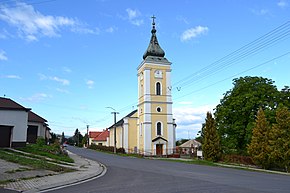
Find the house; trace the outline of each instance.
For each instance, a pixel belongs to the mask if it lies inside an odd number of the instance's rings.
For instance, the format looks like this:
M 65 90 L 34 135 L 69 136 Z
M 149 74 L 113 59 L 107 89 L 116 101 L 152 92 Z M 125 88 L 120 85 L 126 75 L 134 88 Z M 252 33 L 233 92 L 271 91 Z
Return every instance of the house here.
M 46 120 L 40 116 L 31 111 L 29 111 L 28 114 L 28 119 L 27 138 L 27 142 L 30 143 L 36 143 L 36 139 L 39 137 L 41 137 L 45 139 L 47 141 L 51 138 L 50 134 L 50 130 L 47 123 L 47 120 Z
M 26 145 L 26 143 L 35 143 L 37 138 L 38 137 L 42 137 L 47 140 L 51 138 L 48 125 L 46 120 L 33 112 L 32 112 L 30 108 L 26 108 L 14 101 L 8 98 L 0 97 L 0 147 L 22 147 Z
M 127 153 L 138 153 L 146 155 L 165 155 L 172 154 L 175 149 L 175 133 L 176 125 L 174 120 L 172 111 L 171 80 L 171 63 L 165 57 L 165 53 L 159 44 L 157 39 L 154 16 L 153 18 L 151 34 L 151 38 L 148 47 L 143 56 L 143 59 L 137 68 L 138 94 L 138 108 L 127 115 L 109 128 L 110 132 L 110 147 L 116 145 L 117 148 L 123 147 Z
M 179 150 L 182 157 L 183 154 L 184 156 L 187 155 L 196 156 L 197 150 L 200 149 L 200 148 L 202 144 L 194 139 L 190 139 L 192 140 L 189 140 L 179 146 Z
M 100 131 L 90 131 L 89 134 L 89 145 L 94 144 L 98 145 L 109 146 L 109 131 L 107 128 L 106 130 Z
M 0 97 L 0 147 L 22 147 L 26 145 L 27 133 L 28 114 L 31 109 L 30 108 L 26 108 L 22 106 L 14 101 L 8 98 L 6 98 Z

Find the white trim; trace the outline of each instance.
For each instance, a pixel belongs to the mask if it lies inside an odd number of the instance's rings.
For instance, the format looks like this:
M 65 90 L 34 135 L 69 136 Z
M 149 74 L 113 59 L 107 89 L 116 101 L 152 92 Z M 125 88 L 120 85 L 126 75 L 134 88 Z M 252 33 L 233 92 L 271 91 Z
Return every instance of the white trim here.
M 128 118 L 124 118 L 124 122 L 123 131 L 124 136 L 123 141 L 124 139 L 124 144 L 123 149 L 124 147 L 125 151 L 128 151 L 129 144 L 128 144 L 129 142 L 128 137 L 129 129 Z
M 150 91 L 150 69 L 144 69 L 144 81 L 143 79 L 144 85 L 143 84 L 144 89 L 144 95 L 151 94 Z
M 171 86 L 171 72 L 170 71 L 166 71 L 166 85 L 167 93 L 166 91 L 167 98 L 167 102 L 172 102 L 171 91 L 172 87 Z
M 145 155 L 149 155 L 150 153 L 148 152 L 151 152 L 151 128 L 152 124 L 150 123 L 144 123 L 143 126 L 144 130 L 143 128 L 144 138 L 143 137 L 144 142 L 144 153 Z

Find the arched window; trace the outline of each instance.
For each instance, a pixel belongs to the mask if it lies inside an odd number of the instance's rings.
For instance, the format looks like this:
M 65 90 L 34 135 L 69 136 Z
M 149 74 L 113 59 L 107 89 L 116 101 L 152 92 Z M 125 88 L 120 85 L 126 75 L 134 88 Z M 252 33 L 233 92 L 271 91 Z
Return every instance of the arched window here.
M 162 131 L 161 133 L 161 126 L 162 128 L 161 122 L 158 122 L 157 125 L 157 135 L 161 135 Z
M 156 85 L 156 95 L 161 95 L 161 86 L 160 82 L 157 82 Z

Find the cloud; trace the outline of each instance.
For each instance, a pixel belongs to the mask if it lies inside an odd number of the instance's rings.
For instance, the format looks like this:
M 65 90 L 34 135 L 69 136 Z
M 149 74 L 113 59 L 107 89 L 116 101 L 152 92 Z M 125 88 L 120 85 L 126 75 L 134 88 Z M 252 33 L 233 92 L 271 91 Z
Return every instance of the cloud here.
M 137 10 L 135 10 L 128 8 L 126 9 L 128 20 L 129 20 L 131 24 L 138 26 L 142 25 L 143 23 L 143 19 L 139 19 L 139 18 L 141 15 L 140 11 L 136 9 Z
M 258 10 L 252 9 L 252 11 L 251 9 L 252 13 L 256 14 L 254 15 L 263 16 L 269 14 L 270 14 L 269 10 L 265 9 L 262 9 Z
M 37 41 L 39 37 L 60 37 L 60 32 L 62 28 L 69 28 L 71 31 L 79 33 L 94 33 L 95 35 L 95 30 L 91 30 L 87 28 L 79 21 L 77 19 L 60 16 L 43 15 L 43 14 L 36 10 L 35 10 L 33 6 L 22 2 L 16 2 L 16 6 L 8 7 L 4 6 L 0 6 L 0 19 L 12 26 L 16 27 L 18 31 L 19 37 L 26 39 L 28 41 Z
M 94 87 L 94 81 L 92 80 L 88 80 L 87 79 L 86 84 L 90 90 L 91 89 Z
M 56 92 L 57 91 L 61 93 L 65 93 L 68 94 L 70 92 L 68 90 L 59 88 L 56 88 Z
M 188 41 L 201 35 L 202 35 L 206 34 L 209 30 L 208 27 L 198 26 L 196 26 L 196 27 L 188 29 L 182 33 L 181 37 L 181 41 Z
M 207 105 L 198 107 L 194 107 L 186 105 L 188 106 L 187 107 L 183 106 L 173 108 L 173 114 L 177 124 L 176 133 L 177 138 L 188 138 L 188 133 L 190 130 L 190 136 L 192 137 L 196 136 L 196 133 L 201 129 L 202 125 L 205 121 L 206 114 L 208 111 L 212 111 L 213 107 L 214 106 Z
M 21 77 L 17 75 L 5 75 L 1 77 L 4 77 L 2 78 L 15 79 L 21 79 Z
M 63 67 L 62 70 L 67 73 L 71 73 L 73 71 L 71 69 L 67 67 Z
M 21 97 L 20 99 L 23 101 L 34 102 L 38 102 L 43 100 L 47 98 L 52 98 L 52 96 L 50 95 L 48 95 L 44 93 L 37 93 L 29 97 L 23 98 Z
M 281 8 L 286 8 L 288 5 L 287 1 L 285 0 L 281 0 L 276 4 Z
M 38 75 L 41 81 L 42 80 L 50 80 L 58 82 L 65 86 L 69 85 L 70 83 L 70 81 L 66 79 L 64 79 L 54 76 L 47 76 L 42 74 L 38 74 Z
M 1 50 L 0 51 L 0 61 L 3 60 L 4 61 L 8 60 L 8 56 L 7 58 L 5 51 Z

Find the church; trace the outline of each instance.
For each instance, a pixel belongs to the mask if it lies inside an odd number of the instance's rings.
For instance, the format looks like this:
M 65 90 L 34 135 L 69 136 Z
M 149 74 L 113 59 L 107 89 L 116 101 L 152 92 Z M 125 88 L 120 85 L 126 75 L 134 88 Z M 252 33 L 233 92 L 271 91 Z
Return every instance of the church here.
M 176 125 L 173 118 L 172 109 L 171 82 L 171 63 L 165 57 L 165 52 L 159 45 L 156 34 L 155 17 L 153 16 L 151 35 L 149 45 L 143 56 L 143 60 L 137 68 L 138 86 L 138 109 L 131 112 L 120 120 L 110 127 L 109 145 L 113 147 L 115 142 L 117 148 L 124 148 L 127 153 L 136 153 L 150 156 L 159 155 L 167 155 L 173 153 L 175 146 L 175 131 Z M 116 141 L 114 140 L 114 136 L 116 136 Z

